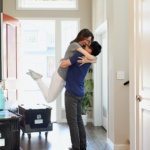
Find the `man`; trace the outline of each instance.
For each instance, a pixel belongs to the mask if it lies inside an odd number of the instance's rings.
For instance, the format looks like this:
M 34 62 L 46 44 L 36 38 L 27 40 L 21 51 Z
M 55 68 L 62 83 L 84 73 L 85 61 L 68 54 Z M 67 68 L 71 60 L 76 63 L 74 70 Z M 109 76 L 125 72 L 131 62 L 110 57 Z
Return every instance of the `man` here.
M 86 136 L 85 129 L 83 124 L 81 110 L 82 105 L 81 105 L 83 97 L 84 97 L 84 80 L 89 68 L 90 68 L 91 64 L 92 63 L 88 63 L 81 65 L 78 60 L 78 59 L 84 57 L 82 56 L 84 55 L 79 52 L 78 52 L 70 58 L 66 60 L 62 61 L 62 62 L 60 65 L 60 67 L 64 68 L 69 66 L 66 79 L 66 85 L 65 100 L 66 116 L 70 131 L 71 140 L 72 144 L 72 148 L 69 149 L 72 150 L 86 150 Z M 94 43 L 93 41 L 89 47 L 88 44 L 85 48 L 85 50 L 89 52 L 92 55 L 97 56 L 101 51 L 101 46 L 98 42 L 94 41 Z

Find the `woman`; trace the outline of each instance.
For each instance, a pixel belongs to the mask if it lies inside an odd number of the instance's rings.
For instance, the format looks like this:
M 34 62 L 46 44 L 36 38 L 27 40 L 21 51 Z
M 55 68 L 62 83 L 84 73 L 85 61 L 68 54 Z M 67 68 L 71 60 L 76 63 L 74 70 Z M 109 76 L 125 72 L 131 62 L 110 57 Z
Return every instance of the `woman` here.
M 64 68 L 59 67 L 57 71 L 55 71 L 52 77 L 51 82 L 49 88 L 47 87 L 41 79 L 42 77 L 43 76 L 30 69 L 29 68 L 29 72 L 27 74 L 31 76 L 37 83 L 46 101 L 49 103 L 55 100 L 58 95 L 60 94 L 63 89 L 65 85 L 65 83 L 68 67 Z M 88 60 L 90 62 L 95 62 L 96 58 L 95 56 L 91 55 L 82 48 L 83 47 L 86 45 L 90 45 L 94 38 L 93 34 L 87 29 L 82 29 L 78 34 L 76 38 L 72 41 L 68 47 L 64 57 L 63 60 L 65 60 L 69 58 L 74 55 L 77 51 L 81 52 Z

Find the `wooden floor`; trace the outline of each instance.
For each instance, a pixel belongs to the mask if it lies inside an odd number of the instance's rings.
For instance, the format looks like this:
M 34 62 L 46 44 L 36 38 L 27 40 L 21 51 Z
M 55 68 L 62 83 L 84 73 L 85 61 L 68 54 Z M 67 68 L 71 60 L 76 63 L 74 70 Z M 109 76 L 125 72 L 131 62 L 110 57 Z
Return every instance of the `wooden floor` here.
M 40 135 L 38 132 L 32 133 L 31 134 L 31 138 L 29 141 L 27 133 L 26 135 L 25 133 L 23 137 L 22 135 L 22 131 L 20 132 L 21 136 L 20 141 L 20 145 L 23 150 L 68 150 L 68 146 L 69 148 L 71 145 L 69 131 L 68 126 L 67 124 L 63 124 L 53 123 L 53 131 L 49 131 L 48 134 L 47 139 L 45 138 L 45 134 L 46 133 L 42 132 L 40 137 Z M 90 123 L 86 126 L 87 142 L 87 150 L 111 150 L 111 149 L 106 142 L 106 139 L 107 135 L 106 130 L 102 127 L 95 127 Z

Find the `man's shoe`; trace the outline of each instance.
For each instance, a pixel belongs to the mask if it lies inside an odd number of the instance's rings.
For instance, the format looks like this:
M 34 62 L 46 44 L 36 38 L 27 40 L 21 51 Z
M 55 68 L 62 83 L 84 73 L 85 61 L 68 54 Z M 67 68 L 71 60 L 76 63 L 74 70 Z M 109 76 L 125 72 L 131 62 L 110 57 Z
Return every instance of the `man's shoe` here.
M 41 79 L 43 76 L 40 74 L 30 69 L 29 68 L 29 72 L 26 73 L 29 75 L 35 80 Z

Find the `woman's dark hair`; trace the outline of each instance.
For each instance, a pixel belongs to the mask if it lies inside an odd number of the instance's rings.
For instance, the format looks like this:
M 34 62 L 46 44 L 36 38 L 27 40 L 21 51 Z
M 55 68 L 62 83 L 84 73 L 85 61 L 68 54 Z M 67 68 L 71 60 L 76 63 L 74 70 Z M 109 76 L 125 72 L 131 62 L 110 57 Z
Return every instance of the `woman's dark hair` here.
M 91 55 L 97 56 L 101 51 L 102 47 L 97 41 L 93 41 L 90 46 L 90 47 L 92 50 Z
M 82 29 L 77 35 L 77 37 L 72 41 L 69 43 L 75 42 L 79 42 L 85 39 L 86 38 L 90 37 L 91 35 L 91 43 L 94 39 L 94 37 L 91 31 L 88 30 L 90 29 Z

